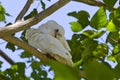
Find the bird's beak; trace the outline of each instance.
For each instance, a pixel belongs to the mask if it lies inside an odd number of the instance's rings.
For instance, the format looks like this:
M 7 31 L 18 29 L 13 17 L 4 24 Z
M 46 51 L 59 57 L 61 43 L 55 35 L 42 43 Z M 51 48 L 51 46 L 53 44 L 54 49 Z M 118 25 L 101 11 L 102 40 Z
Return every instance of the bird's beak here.
M 57 28 L 54 32 L 54 36 L 56 39 L 57 35 L 59 35 L 59 30 Z
M 54 37 L 56 38 L 58 34 L 59 33 L 53 33 L 55 34 Z

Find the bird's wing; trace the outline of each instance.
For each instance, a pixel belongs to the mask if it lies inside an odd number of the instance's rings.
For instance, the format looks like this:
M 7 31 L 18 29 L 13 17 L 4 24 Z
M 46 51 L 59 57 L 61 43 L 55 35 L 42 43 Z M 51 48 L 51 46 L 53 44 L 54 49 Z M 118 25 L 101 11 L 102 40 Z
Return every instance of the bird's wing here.
M 68 51 L 72 51 L 71 50 L 64 36 L 63 36 L 59 39 L 60 41 Z
M 40 33 L 42 34 L 37 33 L 35 34 L 34 34 L 28 39 L 28 43 L 32 46 L 38 49 L 39 49 L 44 52 L 47 53 L 53 57 L 60 62 L 67 64 L 72 65 L 73 63 L 70 56 L 67 54 L 70 54 L 68 50 L 66 50 L 63 46 L 59 41 L 60 40 L 58 40 L 50 35 L 48 34 L 44 34 Z
M 39 33 L 42 33 L 42 31 L 38 29 L 31 28 L 31 29 L 26 30 L 25 37 L 27 39 L 31 38 L 32 35 L 37 33 L 41 34 Z
M 60 43 L 61 42 L 65 49 L 69 50 L 67 51 L 71 51 L 71 50 L 64 36 L 60 37 L 62 38 L 59 38 Z M 71 54 L 69 52 L 68 55 L 72 58 Z
M 37 30 L 32 28 L 27 30 L 26 29 L 25 38 L 28 39 L 29 39 L 33 33 L 34 34 L 36 31 Z
M 36 48 L 38 48 L 37 43 L 33 41 L 36 41 L 38 38 L 38 34 L 40 34 L 40 33 L 39 29 L 35 29 L 31 28 L 31 29 L 26 30 L 25 37 L 28 41 L 28 44 Z

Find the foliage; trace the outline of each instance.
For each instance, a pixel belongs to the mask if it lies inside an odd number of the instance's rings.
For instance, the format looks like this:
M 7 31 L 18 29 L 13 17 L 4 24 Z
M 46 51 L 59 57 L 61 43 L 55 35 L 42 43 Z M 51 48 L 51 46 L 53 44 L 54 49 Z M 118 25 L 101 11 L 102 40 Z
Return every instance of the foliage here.
M 15 79 L 20 80 L 24 80 L 22 79 L 27 80 L 29 80 L 29 77 L 26 77 L 25 74 L 25 66 L 26 68 L 25 63 L 19 62 L 20 63 L 15 63 L 15 64 L 10 67 L 12 68 L 7 69 L 3 72 L 4 71 L 0 71 L 0 75 L 1 75 L 0 79 L 3 80 L 17 80 Z
M 88 12 L 81 10 L 83 11 L 75 12 L 68 13 L 69 16 L 73 16 L 74 17 L 79 21 L 75 22 L 71 22 L 70 25 L 71 23 L 71 28 L 73 32 L 78 32 L 85 28 L 89 23 L 88 17 L 89 18 L 90 17 Z
M 5 19 L 5 11 L 4 7 L 0 4 L 0 21 L 4 21 Z
M 10 14 L 8 13 L 6 13 L 5 9 L 0 2 L 0 22 L 2 22 L 2 21 L 6 22 L 5 19 L 6 19 L 5 16 L 10 16 Z
M 54 71 L 54 79 L 55 80 L 81 80 L 82 78 L 83 77 L 79 76 L 79 70 L 83 70 L 86 74 L 85 80 L 116 80 L 120 79 L 120 34 L 119 30 L 120 24 L 120 7 L 115 8 L 117 9 L 112 10 L 117 0 L 103 0 L 103 1 L 106 5 L 108 7 L 109 13 L 107 13 L 107 10 L 102 6 L 100 7 L 96 13 L 92 16 L 88 12 L 83 10 L 76 12 L 77 11 L 70 12 L 69 11 L 68 16 L 73 17 L 77 20 L 76 21 L 70 22 L 71 28 L 71 29 L 74 33 L 72 36 L 71 40 L 68 40 L 69 45 L 70 45 L 73 62 L 75 63 L 73 68 L 70 67 L 52 60 L 50 62 L 46 63 L 41 63 L 39 59 L 35 58 L 36 57 L 32 55 L 27 52 L 28 51 L 23 51 L 20 56 L 20 57 L 24 59 L 25 57 L 27 60 L 27 62 L 22 62 L 16 63 L 10 67 L 10 68 L 3 71 L 0 69 L 0 79 L 3 80 L 17 80 L 15 79 L 22 80 L 31 80 L 29 79 L 38 80 L 54 80 L 52 79 L 47 77 L 50 71 Z M 5 9 L 0 3 L 0 21 L 6 21 L 5 16 L 6 14 Z M 33 11 L 28 14 L 28 15 L 24 17 L 25 20 L 30 18 L 37 14 L 37 9 L 33 9 Z M 14 53 L 14 51 L 19 50 L 13 44 L 9 43 L 5 47 L 11 49 Z M 29 77 L 25 75 L 27 66 L 26 65 L 26 64 L 30 64 L 29 66 L 32 70 Z M 24 34 L 25 36 L 25 32 L 24 30 L 20 37 L 23 41 L 27 42 L 25 39 Z M 40 0 L 41 6 L 44 10 L 46 5 L 43 0 Z M 117 65 L 113 68 L 112 69 L 112 65 L 108 63 L 109 61 L 117 63 Z M 44 67 L 48 67 L 49 65 L 50 67 L 48 71 L 44 70 L 43 71 Z M 0 68 L 3 68 L 2 67 L 2 63 L 4 62 L 0 62 Z M 91 29 L 87 28 L 89 26 Z M 47 0 L 50 1 L 52 0 Z

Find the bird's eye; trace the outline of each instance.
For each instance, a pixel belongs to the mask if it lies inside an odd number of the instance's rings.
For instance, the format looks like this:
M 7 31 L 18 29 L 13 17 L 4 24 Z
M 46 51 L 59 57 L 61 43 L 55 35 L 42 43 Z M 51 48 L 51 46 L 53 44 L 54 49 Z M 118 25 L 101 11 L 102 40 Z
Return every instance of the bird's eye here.
M 55 35 L 53 36 L 56 38 L 60 36 L 59 29 L 55 29 L 54 32 Z
M 60 29 L 55 29 L 55 33 L 57 33 L 59 30 Z

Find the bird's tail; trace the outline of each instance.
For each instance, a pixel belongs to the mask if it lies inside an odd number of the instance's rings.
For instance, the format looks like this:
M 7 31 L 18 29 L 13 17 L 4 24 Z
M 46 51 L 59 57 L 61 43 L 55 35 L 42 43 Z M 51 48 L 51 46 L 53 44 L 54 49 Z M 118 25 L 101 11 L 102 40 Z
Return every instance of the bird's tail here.
M 55 59 L 61 63 L 63 63 L 70 66 L 73 66 L 73 62 L 71 58 L 70 57 L 66 58 L 64 58 L 58 55 L 52 54 L 52 57 L 53 55 Z

